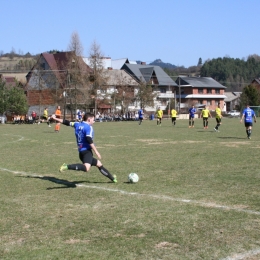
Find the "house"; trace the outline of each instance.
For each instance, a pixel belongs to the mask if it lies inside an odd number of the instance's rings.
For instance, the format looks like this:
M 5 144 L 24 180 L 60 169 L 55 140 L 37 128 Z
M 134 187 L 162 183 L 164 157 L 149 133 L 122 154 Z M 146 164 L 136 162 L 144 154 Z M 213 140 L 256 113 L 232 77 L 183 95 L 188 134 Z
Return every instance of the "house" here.
M 56 106 L 60 105 L 65 112 L 64 107 L 65 109 L 68 99 L 69 101 L 68 93 L 73 87 L 73 79 L 72 70 L 77 67 L 74 66 L 79 67 L 81 72 L 89 74 L 93 72 L 86 64 L 81 57 L 76 57 L 75 52 L 58 52 L 56 53 L 41 53 L 41 54 L 37 62 L 34 66 L 26 76 L 27 82 L 25 88 L 29 109 L 28 114 L 32 114 L 30 113 L 35 110 L 38 115 L 41 115 L 45 107 L 49 107 L 49 114 L 54 113 Z
M 109 68 L 109 69 L 103 71 L 107 80 L 106 81 L 103 86 L 103 90 L 99 90 L 97 91 L 99 103 L 97 109 L 102 111 L 106 108 L 108 112 L 113 112 L 117 110 L 121 110 L 123 107 L 127 106 L 127 110 L 133 111 L 137 109 L 137 104 L 133 102 L 135 94 L 138 89 L 139 83 L 133 77 L 123 70 Z M 116 96 L 120 91 L 124 91 L 125 94 L 121 93 L 124 97 L 121 106 L 116 106 Z M 107 101 L 106 106 L 102 105 L 102 99 Z M 107 106 L 109 103 L 110 107 Z
M 226 87 L 222 85 L 213 79 L 209 77 L 199 77 L 179 76 L 175 81 L 178 86 L 176 89 L 176 98 L 179 103 L 180 108 L 182 108 L 183 112 L 193 105 L 197 107 L 201 107 L 208 106 L 210 110 L 215 110 L 216 106 L 220 103 L 220 107 L 224 107 L 225 91 Z
M 260 78 L 255 78 L 251 83 L 251 85 L 256 87 L 260 93 Z
M 224 102 L 224 107 L 223 111 L 229 112 L 228 111 L 239 109 L 238 108 L 240 101 L 240 95 L 243 93 L 241 92 L 225 92 L 225 94 L 226 98 L 224 100 L 225 104 Z
M 2 81 L 4 81 L 7 88 L 11 88 L 16 86 L 21 87 L 23 87 L 23 85 L 21 81 L 17 79 L 14 75 L 0 74 L 0 77 Z
M 174 91 L 177 86 L 176 82 L 174 82 L 171 78 L 161 67 L 152 65 L 146 65 L 145 63 L 137 64 L 125 63 L 120 69 L 125 71 L 130 75 L 138 82 L 144 82 L 149 83 L 153 86 L 153 91 L 157 93 L 157 97 L 155 101 L 155 107 L 146 108 L 147 111 L 155 111 L 159 106 L 163 110 L 165 110 L 170 99 L 174 99 Z

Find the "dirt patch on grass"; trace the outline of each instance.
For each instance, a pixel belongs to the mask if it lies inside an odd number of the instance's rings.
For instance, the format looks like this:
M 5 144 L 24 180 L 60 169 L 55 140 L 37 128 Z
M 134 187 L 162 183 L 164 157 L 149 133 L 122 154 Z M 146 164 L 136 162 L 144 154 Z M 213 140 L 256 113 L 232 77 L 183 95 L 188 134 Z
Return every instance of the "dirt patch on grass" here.
M 163 241 L 165 242 L 161 242 L 155 245 L 156 248 L 163 249 L 167 249 L 178 248 L 179 246 L 178 244 L 174 243 L 167 242 Z
M 220 142 L 220 144 L 228 147 L 233 147 L 237 148 L 241 146 L 242 145 L 250 145 L 250 143 L 245 141 L 243 142 Z
M 90 242 L 90 240 L 86 240 L 74 239 L 69 239 L 71 240 L 66 240 L 65 243 L 68 244 L 69 244 L 84 243 L 85 243 L 85 244 Z

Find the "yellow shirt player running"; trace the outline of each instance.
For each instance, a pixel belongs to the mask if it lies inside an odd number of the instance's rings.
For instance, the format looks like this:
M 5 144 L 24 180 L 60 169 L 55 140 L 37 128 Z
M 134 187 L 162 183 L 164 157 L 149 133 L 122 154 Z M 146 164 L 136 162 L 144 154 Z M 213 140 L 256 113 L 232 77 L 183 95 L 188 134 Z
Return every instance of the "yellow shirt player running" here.
M 171 112 L 172 122 L 173 126 L 175 126 L 176 122 L 177 111 L 174 109 L 172 109 Z
M 157 126 L 160 125 L 161 127 L 161 121 L 163 116 L 163 112 L 160 108 L 159 106 L 157 113 Z
M 215 128 L 213 129 L 217 132 L 219 132 L 219 130 L 218 130 L 221 124 L 221 122 L 222 114 L 221 114 L 222 112 L 220 108 L 220 104 L 219 103 L 216 109 L 215 108 L 216 116 L 216 120 L 217 124 Z
M 208 118 L 209 116 L 212 117 L 208 108 L 209 107 L 205 107 L 201 112 L 200 118 L 201 116 L 203 119 L 203 123 L 204 129 L 208 129 Z

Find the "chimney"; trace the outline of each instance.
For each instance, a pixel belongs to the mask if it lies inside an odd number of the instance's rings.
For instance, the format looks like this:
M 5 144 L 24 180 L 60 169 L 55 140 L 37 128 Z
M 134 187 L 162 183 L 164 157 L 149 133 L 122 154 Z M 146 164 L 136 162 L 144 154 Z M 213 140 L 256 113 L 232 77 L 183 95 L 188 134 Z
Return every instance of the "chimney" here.
M 146 62 L 141 62 L 141 65 L 146 65 Z
M 108 70 L 113 70 L 113 68 L 112 67 L 108 67 Z

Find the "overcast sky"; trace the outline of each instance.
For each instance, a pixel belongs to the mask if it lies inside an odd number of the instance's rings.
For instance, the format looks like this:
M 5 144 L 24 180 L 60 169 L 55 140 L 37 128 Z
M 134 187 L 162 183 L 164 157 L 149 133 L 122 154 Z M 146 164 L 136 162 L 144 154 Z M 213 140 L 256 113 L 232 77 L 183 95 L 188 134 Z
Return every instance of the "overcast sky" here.
M 36 54 L 55 49 L 62 51 L 67 51 L 71 36 L 74 31 L 78 33 L 84 49 L 84 56 L 88 56 L 90 47 L 94 40 L 99 44 L 103 54 L 114 59 L 127 58 L 131 60 L 140 60 L 149 63 L 157 59 L 179 66 L 189 67 L 197 64 L 201 56 L 203 62 L 209 59 L 227 56 L 233 58 L 246 58 L 252 54 L 260 55 L 260 45 L 259 20 L 260 0 L 124 0 L 37 0 L 0 0 L 1 7 L 0 46 L 0 51 L 9 52 L 13 49 L 18 53 L 27 53 Z

